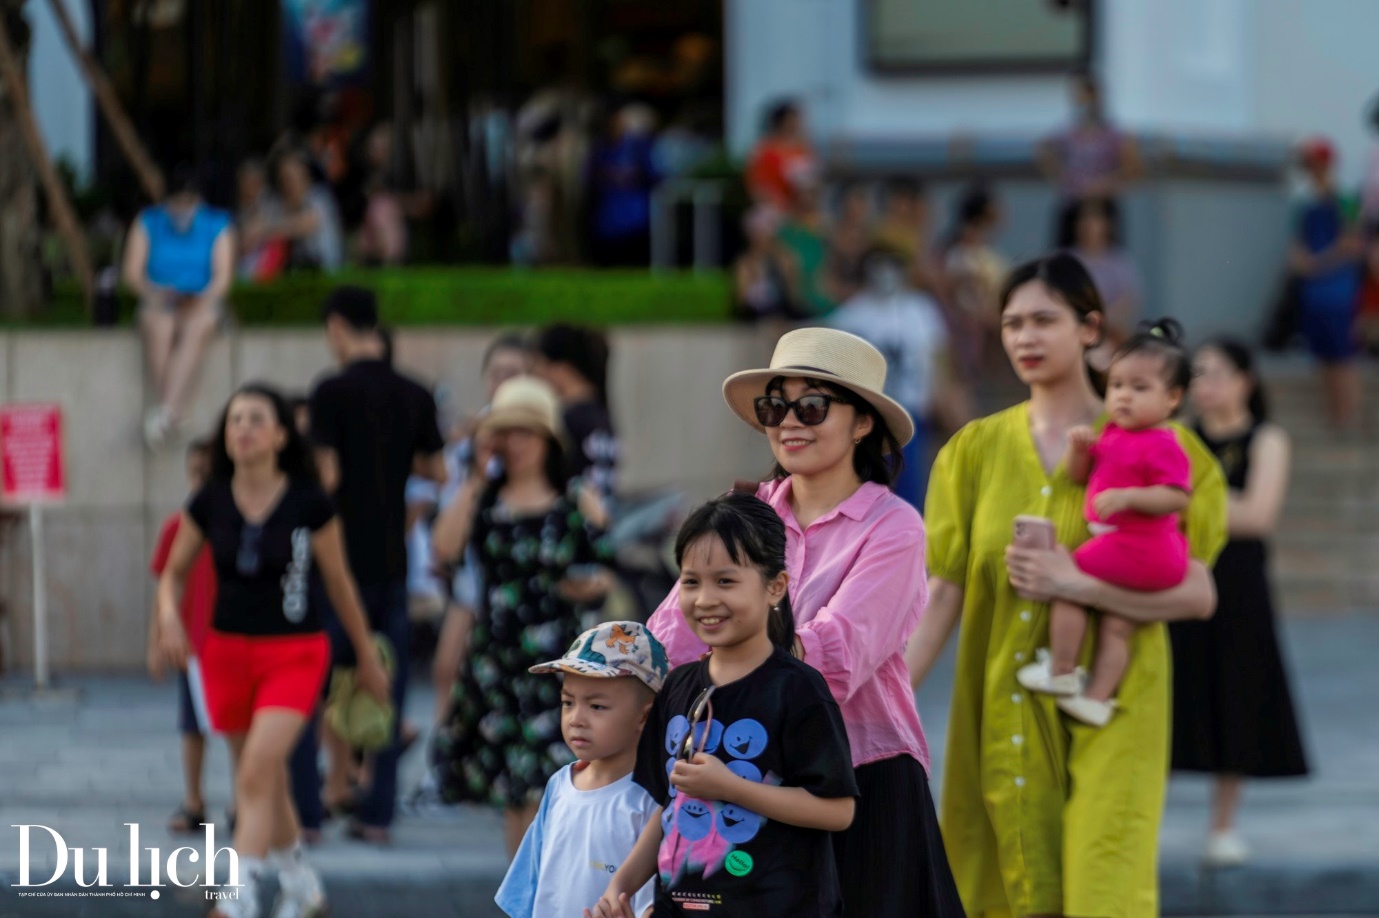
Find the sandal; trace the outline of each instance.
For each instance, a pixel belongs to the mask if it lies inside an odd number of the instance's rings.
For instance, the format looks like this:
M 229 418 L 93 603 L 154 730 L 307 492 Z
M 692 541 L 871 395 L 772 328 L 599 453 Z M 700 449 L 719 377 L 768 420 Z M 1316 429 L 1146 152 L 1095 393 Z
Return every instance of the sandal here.
M 391 831 L 385 827 L 368 825 L 357 820 L 352 820 L 347 829 L 347 834 L 349 838 L 359 841 L 384 846 L 391 844 Z
M 201 824 L 207 821 L 204 806 L 198 810 L 193 810 L 182 803 L 170 818 L 167 824 L 167 830 L 173 834 L 191 834 L 201 830 Z

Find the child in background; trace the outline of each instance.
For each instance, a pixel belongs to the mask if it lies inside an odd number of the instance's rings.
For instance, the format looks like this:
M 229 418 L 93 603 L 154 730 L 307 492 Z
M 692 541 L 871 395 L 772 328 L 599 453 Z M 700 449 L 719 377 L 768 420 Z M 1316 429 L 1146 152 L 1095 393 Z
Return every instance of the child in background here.
M 174 834 L 199 833 L 206 818 L 202 781 L 206 735 L 211 731 L 206 711 L 198 660 L 211 620 L 218 585 L 208 546 L 198 555 L 189 575 L 182 601 L 182 620 L 192 651 L 185 670 L 179 672 L 179 720 L 184 778 L 184 799 L 168 822 L 168 831 Z M 186 470 L 190 493 L 196 493 L 205 483 L 210 466 L 209 444 L 202 439 L 189 444 L 186 454 Z M 178 511 L 171 514 L 162 526 L 151 563 L 151 570 L 155 580 L 163 574 L 182 514 Z M 148 671 L 154 680 L 161 680 L 165 670 L 164 658 L 160 650 L 157 609 L 155 604 L 150 620 L 147 656 Z
M 563 673 L 561 697 L 562 738 L 579 760 L 560 769 L 548 782 L 539 812 L 526 833 L 494 901 L 512 918 L 579 918 L 584 904 L 596 900 L 656 813 L 656 803 L 632 778 L 640 735 L 670 668 L 663 647 L 645 627 L 635 622 L 607 622 L 580 635 L 561 659 L 530 667 L 532 673 Z M 652 906 L 653 887 L 648 881 L 632 899 L 639 914 Z
M 1177 516 L 1188 505 L 1191 473 L 1189 461 L 1169 423 L 1192 381 L 1189 359 L 1181 344 L 1181 326 L 1167 318 L 1142 329 L 1117 350 L 1109 369 L 1106 404 L 1110 417 L 1100 435 L 1087 426 L 1070 429 L 1067 473 L 1074 482 L 1087 484 L 1085 512 L 1093 537 L 1073 553 L 1078 567 L 1087 574 L 1122 588 L 1158 592 L 1179 585 L 1187 574 L 1188 546 Z M 1038 650 L 1038 660 L 1017 672 L 1018 682 L 1031 691 L 1059 696 L 1058 707 L 1077 720 L 1099 728 L 1109 722 L 1114 708 L 1113 696 L 1128 668 L 1135 622 L 1101 612 L 1090 682 L 1076 664 L 1087 630 L 1088 610 L 1060 599 L 1050 609 L 1050 650 Z
M 794 656 L 796 640 L 787 587 L 784 524 L 769 505 L 750 494 L 735 493 L 708 502 L 691 514 L 677 537 L 676 556 L 681 569 L 680 609 L 687 623 L 711 651 L 703 660 L 676 668 L 658 695 L 639 746 L 635 779 L 661 806 L 589 915 L 599 918 L 633 918 L 629 894 L 657 875 L 655 918 L 692 915 L 707 908 L 720 918 L 819 917 L 843 914 L 829 833 L 845 830 L 853 819 L 857 790 L 842 716 L 821 674 Z

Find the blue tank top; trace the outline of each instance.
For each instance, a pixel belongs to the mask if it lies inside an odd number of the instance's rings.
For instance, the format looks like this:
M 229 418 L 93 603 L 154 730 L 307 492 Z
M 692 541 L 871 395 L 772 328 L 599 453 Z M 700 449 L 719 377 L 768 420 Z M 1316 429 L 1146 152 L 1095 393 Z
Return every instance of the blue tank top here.
M 139 218 L 148 237 L 149 254 L 146 271 L 149 281 L 185 294 L 197 294 L 207 287 L 212 278 L 212 252 L 216 239 L 230 224 L 230 215 L 226 212 L 199 204 L 189 226 L 184 229 L 178 226 L 164 206 L 159 205 L 144 209 Z

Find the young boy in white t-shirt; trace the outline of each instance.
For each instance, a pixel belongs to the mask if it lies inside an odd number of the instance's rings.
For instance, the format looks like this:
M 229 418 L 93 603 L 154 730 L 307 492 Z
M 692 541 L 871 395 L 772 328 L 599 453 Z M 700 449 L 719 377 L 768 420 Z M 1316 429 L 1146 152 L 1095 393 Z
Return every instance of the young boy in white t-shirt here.
M 609 879 L 630 852 L 658 805 L 632 778 L 640 733 L 670 667 L 663 647 L 645 627 L 633 622 L 606 622 L 580 635 L 561 659 L 531 667 L 533 673 L 562 673 L 562 736 L 578 761 L 559 770 L 548 782 L 538 814 L 526 833 L 494 901 L 512 918 L 577 918 L 604 893 Z M 654 879 L 638 892 L 632 903 L 635 915 L 644 915 L 654 901 Z

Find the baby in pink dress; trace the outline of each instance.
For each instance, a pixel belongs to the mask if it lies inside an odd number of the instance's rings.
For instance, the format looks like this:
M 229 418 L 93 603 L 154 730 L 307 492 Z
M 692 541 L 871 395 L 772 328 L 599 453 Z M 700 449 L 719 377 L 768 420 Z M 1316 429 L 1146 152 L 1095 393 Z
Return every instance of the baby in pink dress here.
M 1183 582 L 1188 569 L 1188 546 L 1177 516 L 1189 504 L 1190 462 L 1168 423 L 1180 404 L 1190 382 L 1189 358 L 1180 343 L 1180 325 L 1165 319 L 1136 334 L 1117 351 L 1109 368 L 1106 404 L 1110 418 L 1100 434 L 1085 426 L 1070 430 L 1066 469 L 1074 482 L 1087 484 L 1085 514 L 1092 537 L 1073 553 L 1080 571 L 1127 590 L 1161 591 Z M 1074 603 L 1055 599 L 1050 610 L 1050 649 L 1038 651 L 1038 661 L 1021 669 L 1016 677 L 1028 690 L 1061 696 L 1057 705 L 1072 717 L 1097 727 L 1107 724 L 1114 710 L 1113 697 L 1128 668 L 1135 622 L 1101 612 L 1090 680 L 1076 664 L 1088 627 L 1089 611 Z

